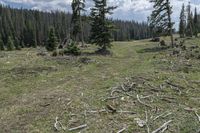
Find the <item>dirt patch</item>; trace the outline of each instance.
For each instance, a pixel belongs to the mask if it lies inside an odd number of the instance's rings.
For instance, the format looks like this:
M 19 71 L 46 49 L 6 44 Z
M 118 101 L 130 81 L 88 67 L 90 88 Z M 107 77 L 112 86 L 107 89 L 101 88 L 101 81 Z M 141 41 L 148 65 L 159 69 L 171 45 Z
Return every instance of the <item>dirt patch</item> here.
M 79 62 L 85 64 L 93 63 L 96 62 L 96 61 L 90 58 L 86 57 L 83 57 L 79 59 Z
M 8 74 L 9 73 L 13 76 L 11 77 L 21 78 L 29 76 L 37 76 L 41 74 L 42 73 L 49 73 L 57 71 L 57 68 L 53 67 L 39 66 L 37 67 L 17 67 L 10 70 L 8 70 Z

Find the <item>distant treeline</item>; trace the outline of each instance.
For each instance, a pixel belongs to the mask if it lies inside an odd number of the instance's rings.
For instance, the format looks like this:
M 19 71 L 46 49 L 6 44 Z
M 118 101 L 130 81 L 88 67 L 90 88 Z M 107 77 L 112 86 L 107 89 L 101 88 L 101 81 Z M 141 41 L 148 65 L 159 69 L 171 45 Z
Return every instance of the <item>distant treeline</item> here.
M 44 45 L 48 37 L 49 28 L 54 26 L 56 34 L 56 35 L 60 42 L 61 42 L 67 37 L 69 37 L 70 32 L 71 14 L 69 13 L 59 11 L 48 13 L 50 12 L 43 12 L 34 10 L 22 9 L 16 9 L 9 7 L 7 7 L 0 5 L 0 36 L 2 39 L 4 44 L 6 45 L 9 39 L 9 37 L 13 38 L 14 43 L 17 44 L 22 47 L 27 47 L 31 46 Z M 114 22 L 115 26 L 115 31 L 113 32 L 113 36 L 115 41 L 124 41 L 136 39 L 142 39 L 149 38 L 151 37 L 151 33 L 150 31 L 147 23 L 139 23 L 134 21 L 130 21 L 112 20 Z M 85 19 L 83 24 L 84 30 L 84 40 L 89 43 L 90 27 L 90 23 L 89 19 L 86 15 L 84 18 Z

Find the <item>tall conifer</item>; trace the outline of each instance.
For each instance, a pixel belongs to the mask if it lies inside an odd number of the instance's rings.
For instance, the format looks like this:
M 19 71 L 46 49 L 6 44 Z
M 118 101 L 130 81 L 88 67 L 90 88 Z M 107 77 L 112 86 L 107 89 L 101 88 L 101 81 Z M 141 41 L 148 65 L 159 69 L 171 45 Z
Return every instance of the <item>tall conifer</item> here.
M 0 36 L 0 49 L 1 51 L 5 50 L 4 45 L 4 43 L 1 37 L 1 34 Z
M 187 36 L 192 37 L 193 35 L 193 16 L 191 11 L 191 7 L 190 2 L 187 7 L 187 20 L 186 33 Z
M 14 44 L 13 38 L 9 36 L 8 38 L 7 45 L 7 50 L 10 51 L 14 50 L 15 49 Z
M 170 6 L 170 1 L 168 0 L 151 0 L 149 1 L 153 3 L 153 5 L 154 9 L 149 19 L 150 25 L 155 27 L 153 28 L 164 34 L 169 35 L 171 39 L 171 43 L 172 47 L 174 46 L 173 33 L 173 24 L 174 24 L 171 19 L 172 10 L 172 6 Z
M 186 23 L 185 9 L 184 3 L 182 6 L 181 14 L 180 12 L 180 17 L 179 30 L 180 37 L 183 38 L 185 37 Z
M 112 14 L 112 11 L 117 7 L 108 7 L 107 4 L 107 0 L 93 0 L 95 4 L 95 5 L 91 10 L 91 34 L 90 39 L 92 44 L 95 44 L 100 47 L 100 51 L 104 52 L 105 51 L 109 48 L 111 47 L 112 35 L 113 25 L 106 17 L 107 14 Z
M 194 33 L 195 37 L 198 37 L 198 26 L 199 28 L 198 19 L 197 8 L 195 8 L 194 20 L 193 24 L 194 22 Z
M 49 35 L 46 47 L 47 50 L 50 51 L 56 50 L 58 42 L 57 44 L 57 37 L 56 37 L 54 28 L 50 28 L 49 33 Z
M 81 40 L 83 46 L 84 44 L 83 25 L 82 21 L 81 12 L 85 11 L 85 0 L 73 0 L 71 5 L 72 9 L 72 18 L 71 22 L 72 28 L 72 32 L 71 32 L 73 40 L 76 41 L 77 41 L 77 37 L 79 33 Z

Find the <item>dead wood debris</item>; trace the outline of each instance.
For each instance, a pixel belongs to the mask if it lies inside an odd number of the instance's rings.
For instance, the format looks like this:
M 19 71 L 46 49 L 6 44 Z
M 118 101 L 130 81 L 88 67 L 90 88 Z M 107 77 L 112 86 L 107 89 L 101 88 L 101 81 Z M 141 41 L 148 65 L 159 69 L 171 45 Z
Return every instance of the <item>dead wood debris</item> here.
M 123 128 L 118 131 L 117 132 L 117 133 L 121 133 L 125 131 L 127 129 L 125 127 Z
M 112 107 L 112 108 L 111 110 L 111 106 L 110 109 L 107 109 L 95 110 L 86 111 L 86 113 L 114 113 L 127 114 L 136 114 L 136 112 L 123 110 L 120 109 L 118 110 Z
M 172 114 L 171 112 L 168 113 L 166 112 L 163 113 L 155 117 L 153 120 L 154 121 L 160 118 L 160 117 L 164 118 Z
M 158 128 L 151 133 L 157 133 L 161 131 L 162 133 L 166 130 L 168 129 L 168 125 L 173 121 L 171 120 L 168 121 Z
M 66 127 L 63 126 L 61 122 L 58 121 L 58 117 L 56 117 L 54 125 L 54 128 L 58 131 L 62 130 L 66 130 Z
M 168 87 L 170 87 L 174 89 L 181 94 L 183 93 L 181 92 L 186 90 L 186 88 L 185 87 L 178 84 L 172 82 L 168 79 L 164 80 L 163 81 L 162 85 L 157 85 L 153 84 L 152 80 L 147 80 L 144 78 L 137 78 L 129 79 L 127 78 L 125 82 L 108 90 L 109 92 L 108 97 L 99 100 L 106 102 L 106 104 L 105 108 L 97 110 L 85 110 L 85 115 L 86 117 L 86 113 L 93 114 L 98 114 L 102 113 L 111 114 L 117 114 L 115 113 L 131 115 L 138 113 L 130 110 L 130 108 L 126 110 L 126 108 L 117 106 L 110 104 L 110 102 L 117 103 L 119 102 L 116 100 L 121 100 L 124 104 L 126 100 L 127 97 L 128 101 L 131 98 L 135 99 L 134 100 L 134 104 L 137 103 L 143 105 L 148 111 L 146 109 L 145 113 L 146 119 L 144 120 L 137 118 L 134 119 L 137 123 L 139 127 L 144 128 L 146 128 L 146 132 L 149 133 L 163 133 L 169 128 L 169 124 L 173 121 L 171 120 L 170 120 L 166 122 L 162 125 L 156 129 L 154 131 L 150 129 L 153 123 L 157 122 L 161 118 L 163 119 L 172 114 L 172 112 L 166 111 L 165 112 L 158 115 L 159 116 L 152 115 L 148 119 L 148 113 L 151 113 L 153 108 L 159 109 L 159 106 L 155 106 L 155 104 L 151 105 L 149 104 L 154 102 L 157 100 L 164 100 L 170 103 L 176 103 L 178 102 L 176 97 L 165 95 L 162 94 L 162 91 Z M 59 131 L 62 130 L 66 130 L 65 126 L 64 128 L 62 124 L 62 123 L 58 121 L 58 117 L 56 117 L 56 121 L 54 125 L 55 129 Z M 68 129 L 70 131 L 79 130 L 87 127 L 89 125 L 85 124 L 77 127 L 75 127 Z M 196 109 L 191 109 L 190 111 L 195 113 L 197 117 L 199 122 L 200 122 L 200 117 Z M 123 128 L 117 131 L 117 133 L 122 133 L 126 131 L 128 127 L 123 127 Z M 67 104 L 67 105 L 71 105 L 71 101 Z M 145 93 L 141 93 L 144 89 Z M 188 110 L 190 109 L 186 109 L 184 110 Z
M 87 124 L 82 124 L 84 125 L 81 125 L 77 127 L 75 127 L 68 129 L 70 131 L 79 130 L 87 127 Z
M 141 101 L 139 95 L 137 95 L 137 98 L 138 102 L 147 107 L 154 108 L 152 106 L 145 103 Z
M 197 117 L 199 122 L 200 122 L 200 115 L 196 112 L 198 111 L 194 111 L 194 112 Z

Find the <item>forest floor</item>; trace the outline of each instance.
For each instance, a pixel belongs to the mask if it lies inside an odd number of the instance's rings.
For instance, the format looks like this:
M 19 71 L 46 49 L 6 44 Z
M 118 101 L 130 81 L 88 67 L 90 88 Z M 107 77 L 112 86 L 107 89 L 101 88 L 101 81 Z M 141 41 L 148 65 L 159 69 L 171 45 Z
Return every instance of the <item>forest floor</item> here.
M 24 49 L 20 51 L 6 52 L 0 52 L 0 133 L 38 133 L 69 132 L 94 133 L 157 133 L 162 131 L 166 133 L 200 133 L 200 43 L 200 39 L 189 39 L 185 41 L 186 46 L 186 50 L 167 48 L 160 48 L 157 43 L 146 40 L 126 42 L 113 42 L 112 55 L 106 56 L 97 55 L 93 54 L 95 47 L 91 46 L 85 50 L 83 55 L 76 57 L 52 57 L 48 55 L 42 56 L 38 54 L 42 50 L 36 49 Z

